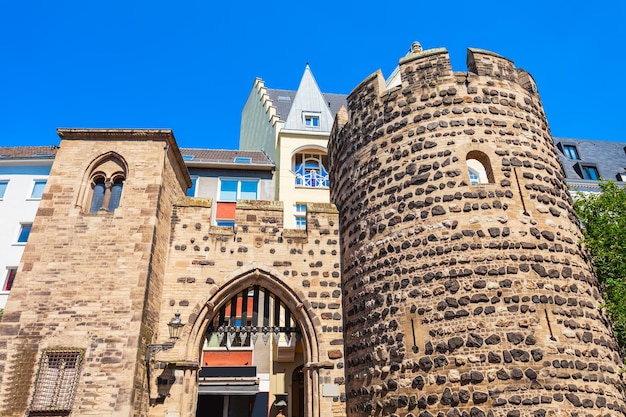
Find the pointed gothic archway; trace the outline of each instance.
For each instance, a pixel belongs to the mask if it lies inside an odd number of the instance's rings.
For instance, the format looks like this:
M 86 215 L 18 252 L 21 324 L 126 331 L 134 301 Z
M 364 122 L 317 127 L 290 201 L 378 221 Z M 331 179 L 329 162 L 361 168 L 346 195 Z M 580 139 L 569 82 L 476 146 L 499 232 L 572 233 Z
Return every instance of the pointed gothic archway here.
M 226 276 L 225 283 L 209 292 L 204 305 L 199 305 L 187 338 L 186 357 L 201 361 L 201 368 L 197 373 L 188 377 L 201 382 L 197 384 L 186 383 L 186 395 L 191 396 L 182 402 L 190 405 L 189 416 L 195 416 L 195 410 L 210 407 L 212 416 L 221 407 L 223 415 L 229 415 L 222 407 L 248 409 L 251 416 L 274 416 L 283 401 L 287 403 L 285 416 L 319 417 L 318 373 L 315 365 L 319 360 L 318 337 L 314 326 L 315 314 L 310 308 L 302 291 L 292 288 L 279 278 L 279 272 L 255 263 Z M 296 392 L 292 382 L 292 374 L 297 367 L 304 368 L 303 393 Z M 290 399 L 295 395 L 303 399 L 296 409 L 305 410 L 303 414 L 291 409 Z M 246 379 L 255 381 L 259 385 L 245 386 Z M 264 415 L 260 410 L 264 408 L 270 412 Z

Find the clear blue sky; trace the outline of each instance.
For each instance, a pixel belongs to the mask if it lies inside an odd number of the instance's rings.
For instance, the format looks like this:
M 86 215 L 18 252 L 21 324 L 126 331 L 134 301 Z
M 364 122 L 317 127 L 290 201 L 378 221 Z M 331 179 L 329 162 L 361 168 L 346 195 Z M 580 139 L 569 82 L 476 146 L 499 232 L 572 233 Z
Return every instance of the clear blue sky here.
M 585 2 L 557 1 L 432 1 L 416 0 L 391 2 L 293 1 L 134 1 L 130 0 L 82 1 L 4 0 L 0 5 L 0 146 L 59 144 L 56 127 L 109 128 L 172 128 L 180 146 L 237 149 L 241 111 L 256 77 L 261 77 L 269 88 L 296 89 L 307 62 L 323 92 L 347 94 L 366 77 L 380 68 L 387 77 L 415 39 L 426 49 L 444 47 L 450 52 L 453 70 L 464 71 L 466 47 L 487 49 L 507 57 L 534 75 L 554 136 L 619 141 L 625 141 L 626 6 L 622 0 Z

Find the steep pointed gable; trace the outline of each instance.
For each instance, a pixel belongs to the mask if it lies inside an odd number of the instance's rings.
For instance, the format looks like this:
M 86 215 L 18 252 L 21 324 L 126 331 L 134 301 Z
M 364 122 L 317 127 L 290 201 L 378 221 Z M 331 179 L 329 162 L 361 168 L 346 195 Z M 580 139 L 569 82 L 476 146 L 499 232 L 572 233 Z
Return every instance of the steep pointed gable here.
M 308 64 L 307 64 L 299 86 L 295 96 L 284 127 L 285 130 L 318 131 L 316 132 L 330 132 L 333 122 L 333 116 L 326 101 L 315 80 Z

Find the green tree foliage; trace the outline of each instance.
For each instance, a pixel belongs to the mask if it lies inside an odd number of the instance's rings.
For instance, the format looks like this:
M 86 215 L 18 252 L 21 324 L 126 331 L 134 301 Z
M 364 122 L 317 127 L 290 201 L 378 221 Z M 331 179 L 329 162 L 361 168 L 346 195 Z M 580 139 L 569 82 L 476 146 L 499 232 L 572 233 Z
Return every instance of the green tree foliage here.
M 593 264 L 603 289 L 606 309 L 609 316 L 612 320 L 618 341 L 622 349 L 626 348 L 626 189 L 618 187 L 613 181 L 601 181 L 601 193 L 578 193 L 574 200 L 575 209 L 583 225 L 584 244 L 592 259 Z

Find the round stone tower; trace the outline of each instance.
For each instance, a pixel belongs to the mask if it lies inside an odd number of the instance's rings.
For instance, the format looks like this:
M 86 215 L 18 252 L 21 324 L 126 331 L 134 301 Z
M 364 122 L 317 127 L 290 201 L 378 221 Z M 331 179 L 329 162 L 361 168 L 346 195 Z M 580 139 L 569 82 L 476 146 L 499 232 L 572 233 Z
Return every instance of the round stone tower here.
M 386 83 L 380 71 L 363 81 L 348 97 L 348 111 L 339 112 L 329 145 L 331 164 L 331 198 L 340 211 L 345 322 L 346 386 L 348 416 L 510 416 L 587 416 L 624 415 L 625 408 L 620 354 L 611 330 L 601 310 L 602 298 L 588 259 L 578 243 L 581 232 L 533 77 L 505 58 L 485 50 L 468 49 L 467 72 L 452 72 L 447 50 L 413 48 Z

